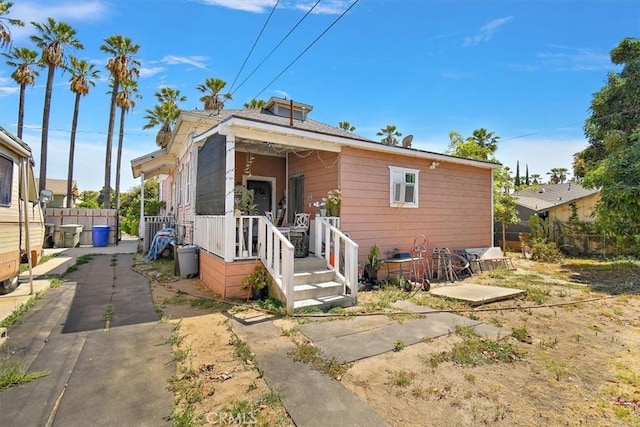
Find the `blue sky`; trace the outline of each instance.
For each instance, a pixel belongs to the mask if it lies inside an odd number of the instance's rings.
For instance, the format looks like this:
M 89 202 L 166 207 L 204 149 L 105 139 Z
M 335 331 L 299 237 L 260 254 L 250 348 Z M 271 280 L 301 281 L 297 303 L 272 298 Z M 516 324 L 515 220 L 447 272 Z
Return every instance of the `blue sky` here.
M 356 133 L 377 140 L 376 131 L 392 123 L 405 135 L 414 134 L 413 147 L 439 152 L 447 150 L 450 129 L 467 136 L 481 126 L 501 137 L 497 159 L 514 170 L 518 159 L 521 169 L 544 176 L 553 166 L 571 168 L 572 155 L 586 146 L 582 128 L 593 94 L 603 86 L 609 71 L 616 71 L 609 58 L 609 51 L 624 37 L 640 37 L 640 3 L 636 0 L 361 0 L 274 83 L 270 83 L 351 4 L 354 0 L 323 0 L 286 41 L 240 86 L 256 67 L 316 1 L 307 0 L 281 0 L 241 73 L 237 75 L 276 0 L 19 0 L 9 15 L 27 22 L 52 18 L 72 24 L 86 49 L 67 52 L 98 65 L 103 77 L 81 102 L 74 176 L 81 190 L 99 190 L 104 182 L 104 162 L 109 101 L 105 55 L 98 49 L 106 37 L 118 33 L 141 45 L 137 58 L 142 64 L 139 86 L 142 97 L 127 118 L 121 188 L 125 190 L 140 183 L 131 176 L 130 160 L 155 150 L 155 129 L 143 131 L 145 110 L 155 105 L 154 92 L 164 85 L 176 88 L 189 99 L 181 105 L 183 109 L 203 108 L 195 87 L 209 77 L 223 78 L 229 88 L 238 75 L 228 108 L 239 108 L 254 97 L 284 96 L 314 106 L 311 118 L 334 125 L 345 120 L 356 126 Z M 49 143 L 48 177 L 66 179 L 69 141 L 74 98 L 69 89 L 69 75 L 57 72 L 53 93 Z M 31 146 L 38 164 L 46 70 L 42 70 L 34 86 L 27 89 L 24 140 Z M 17 120 L 18 88 L 10 77 L 12 71 L 2 59 L 0 63 L 0 125 L 15 133 Z M 13 28 L 14 46 L 34 47 L 28 36 L 36 33 L 30 24 L 23 29 Z

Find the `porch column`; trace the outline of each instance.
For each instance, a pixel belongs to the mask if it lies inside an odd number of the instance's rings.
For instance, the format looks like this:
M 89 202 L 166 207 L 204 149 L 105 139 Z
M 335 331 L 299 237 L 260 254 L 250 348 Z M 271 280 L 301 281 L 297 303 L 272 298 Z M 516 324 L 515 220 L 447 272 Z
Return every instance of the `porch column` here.
M 141 180 L 141 184 L 140 207 L 140 218 L 138 230 L 138 234 L 139 238 L 144 238 L 145 223 L 144 212 L 144 172 L 141 172 L 140 178 Z
M 226 171 L 225 178 L 225 238 L 224 242 L 225 248 L 225 262 L 233 262 L 235 255 L 235 227 L 236 225 L 234 211 L 235 165 L 235 134 L 229 132 L 226 136 L 226 156 L 225 167 Z

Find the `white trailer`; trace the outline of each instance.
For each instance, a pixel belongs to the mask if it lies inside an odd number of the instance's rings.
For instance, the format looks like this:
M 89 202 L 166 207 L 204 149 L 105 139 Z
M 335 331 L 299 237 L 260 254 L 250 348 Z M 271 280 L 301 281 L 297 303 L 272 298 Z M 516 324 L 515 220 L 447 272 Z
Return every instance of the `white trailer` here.
M 8 293 L 15 289 L 18 283 L 18 276 L 21 262 L 28 262 L 29 270 L 39 262 L 42 252 L 44 233 L 44 226 L 40 198 L 44 201 L 51 198 L 52 194 L 47 190 L 43 190 L 42 194 L 38 195 L 33 169 L 34 163 L 30 147 L 21 140 L 4 129 L 0 126 L 0 294 Z

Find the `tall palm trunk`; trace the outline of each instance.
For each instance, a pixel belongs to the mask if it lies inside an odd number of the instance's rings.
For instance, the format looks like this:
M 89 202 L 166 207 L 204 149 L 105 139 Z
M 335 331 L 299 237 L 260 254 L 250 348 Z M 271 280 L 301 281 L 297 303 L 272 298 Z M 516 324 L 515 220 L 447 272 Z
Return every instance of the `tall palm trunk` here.
M 55 66 L 49 64 L 48 71 L 46 89 L 43 113 L 42 128 L 41 148 L 39 182 L 39 191 L 46 189 L 47 165 L 48 135 L 51 98 L 55 71 Z
M 72 123 L 71 135 L 70 140 L 70 147 L 68 167 L 67 190 L 67 195 L 66 208 L 72 208 L 72 201 L 73 199 L 72 188 L 74 161 L 75 143 L 79 111 L 79 107 L 81 95 L 81 93 L 76 93 Z
M 115 199 L 114 208 L 119 211 L 120 205 L 120 190 L 121 160 L 123 143 L 125 122 L 125 118 L 126 110 L 121 107 L 120 124 L 119 139 L 118 143 L 117 156 L 115 190 Z
M 26 88 L 26 84 L 20 85 L 19 102 L 18 117 L 18 121 L 17 134 L 18 138 L 22 139 L 23 130 L 24 116 L 24 107 Z
M 110 209 L 111 205 L 110 200 L 111 166 L 113 133 L 115 123 L 116 109 L 116 99 L 119 88 L 119 79 L 115 76 L 113 85 L 108 128 L 105 162 L 105 181 L 103 191 L 103 205 L 105 209 Z

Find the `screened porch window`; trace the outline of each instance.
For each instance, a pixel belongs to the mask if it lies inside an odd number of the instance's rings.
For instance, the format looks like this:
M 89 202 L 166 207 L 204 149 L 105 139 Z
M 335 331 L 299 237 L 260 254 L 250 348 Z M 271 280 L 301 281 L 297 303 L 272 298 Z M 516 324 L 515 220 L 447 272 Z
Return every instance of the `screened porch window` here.
M 0 206 L 10 206 L 12 198 L 13 170 L 13 161 L 0 155 Z
M 390 172 L 390 206 L 395 207 L 416 208 L 419 206 L 418 201 L 419 179 L 419 170 L 415 169 L 411 169 L 392 166 L 389 166 Z

